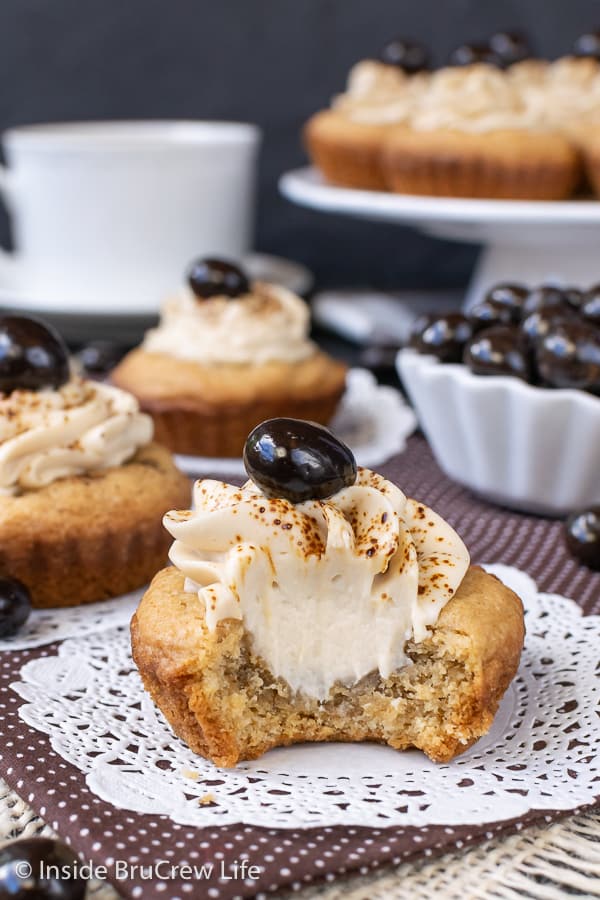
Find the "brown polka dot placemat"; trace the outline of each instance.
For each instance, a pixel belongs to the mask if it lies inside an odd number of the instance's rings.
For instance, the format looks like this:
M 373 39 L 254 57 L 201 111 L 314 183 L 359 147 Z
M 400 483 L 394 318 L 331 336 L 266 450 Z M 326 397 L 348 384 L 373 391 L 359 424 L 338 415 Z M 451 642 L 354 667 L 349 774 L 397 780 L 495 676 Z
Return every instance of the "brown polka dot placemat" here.
M 533 822 L 551 821 L 569 813 L 562 811 L 533 811 L 519 819 L 473 826 L 370 829 L 339 826 L 307 829 L 275 830 L 244 825 L 195 829 L 172 822 L 166 817 L 119 810 L 90 793 L 81 772 L 52 751 L 48 738 L 24 724 L 17 715 L 21 700 L 8 686 L 17 679 L 24 662 L 56 653 L 56 644 L 37 650 L 0 653 L 0 773 L 19 794 L 86 859 L 91 860 L 100 876 L 105 873 L 123 896 L 135 898 L 208 898 L 265 897 L 284 889 L 297 889 L 320 880 L 332 881 L 354 872 L 365 874 L 377 868 L 462 847 L 520 829 Z M 406 492 L 432 506 L 457 529 L 469 547 L 474 562 L 501 562 L 523 569 L 536 580 L 541 590 L 573 597 L 587 614 L 600 613 L 600 575 L 581 567 L 564 548 L 561 522 L 531 517 L 501 509 L 476 498 L 445 477 L 435 463 L 425 442 L 418 436 L 411 439 L 406 451 L 379 469 Z

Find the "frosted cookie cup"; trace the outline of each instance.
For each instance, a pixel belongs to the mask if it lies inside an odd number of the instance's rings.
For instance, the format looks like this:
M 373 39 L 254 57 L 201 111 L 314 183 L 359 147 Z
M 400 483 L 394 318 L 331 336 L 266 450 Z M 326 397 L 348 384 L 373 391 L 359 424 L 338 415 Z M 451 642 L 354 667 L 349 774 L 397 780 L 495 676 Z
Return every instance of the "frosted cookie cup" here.
M 140 412 L 136 399 L 113 387 L 81 379 L 69 371 L 67 350 L 54 332 L 35 320 L 9 316 L 0 318 L 0 576 L 18 579 L 29 589 L 35 608 L 71 606 L 117 596 L 144 585 L 164 563 L 168 546 L 160 525 L 161 516 L 173 501 L 188 502 L 190 485 L 176 468 L 168 451 L 152 442 L 152 421 Z M 36 361 L 48 362 L 51 350 L 55 358 L 36 371 Z
M 132 648 L 144 684 L 177 733 L 196 752 L 227 768 L 244 759 L 254 759 L 273 747 L 304 741 L 377 741 L 398 749 L 417 747 L 437 761 L 447 761 L 464 750 L 489 729 L 502 696 L 517 669 L 523 641 L 523 611 L 519 598 L 495 578 L 470 564 L 468 550 L 454 530 L 423 503 L 407 498 L 398 487 L 373 471 L 346 467 L 341 479 L 339 441 L 319 427 L 286 419 L 263 423 L 257 465 L 247 467 L 254 477 L 241 488 L 209 480 L 196 482 L 193 510 L 171 511 L 164 522 L 175 541 L 169 553 L 174 566 L 157 574 L 132 621 Z
M 330 183 L 353 188 L 382 191 L 387 189 L 382 167 L 381 155 L 385 139 L 395 128 L 407 121 L 427 83 L 427 74 L 406 75 L 401 69 L 372 60 L 364 60 L 354 66 L 350 73 L 346 91 L 333 99 L 331 108 L 316 113 L 306 124 L 304 130 L 304 143 L 313 162 Z
M 235 265 L 210 259 L 207 264 L 209 285 L 193 279 L 164 305 L 159 326 L 148 333 L 141 346 L 127 355 L 112 373 L 112 382 L 136 396 L 142 409 L 153 417 L 157 438 L 175 453 L 216 457 L 240 457 L 247 434 L 260 420 L 278 415 L 299 416 L 326 424 L 333 416 L 345 387 L 346 366 L 320 351 L 309 338 L 310 316 L 307 303 L 284 287 L 263 282 L 250 283 Z M 218 265 L 235 274 L 236 284 L 231 290 L 217 279 Z
M 500 199 L 557 200 L 567 198 L 576 187 L 581 174 L 579 154 L 570 141 L 550 126 L 541 122 L 526 106 L 521 92 L 504 73 L 484 64 L 476 64 L 465 68 L 443 69 L 433 75 L 416 111 L 407 126 L 396 129 L 387 136 L 382 153 L 382 166 L 387 185 L 393 192 L 437 196 Z

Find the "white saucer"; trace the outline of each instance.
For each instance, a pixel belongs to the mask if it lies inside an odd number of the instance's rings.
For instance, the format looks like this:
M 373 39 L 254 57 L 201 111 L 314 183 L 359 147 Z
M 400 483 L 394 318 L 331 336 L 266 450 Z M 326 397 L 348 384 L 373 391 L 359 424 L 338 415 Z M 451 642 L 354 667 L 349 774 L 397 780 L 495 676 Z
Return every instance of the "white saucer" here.
M 156 322 L 159 311 L 151 303 L 147 309 L 132 313 L 125 308 L 107 313 L 97 306 L 91 305 L 82 294 L 82 307 L 75 313 L 72 308 L 66 309 L 57 304 L 50 308 L 24 289 L 16 290 L 0 283 L 0 311 L 25 312 L 41 317 L 55 326 L 67 340 L 80 341 L 92 338 L 97 339 L 118 340 L 124 343 L 134 343 L 140 339 L 144 332 Z M 244 258 L 243 263 L 249 275 L 254 279 L 269 281 L 281 284 L 298 294 L 305 294 L 311 289 L 313 277 L 309 269 L 303 265 L 283 258 L 265 254 L 253 253 Z
M 378 384 L 374 376 L 368 370 L 356 368 L 349 371 L 347 378 L 347 387 L 337 412 L 330 426 L 332 431 L 352 449 L 358 465 L 372 468 L 382 464 L 405 448 L 406 440 L 416 428 L 416 416 L 399 391 L 390 386 Z M 216 474 L 233 476 L 245 474 L 242 458 L 214 458 L 176 455 L 175 460 L 180 470 L 193 477 Z

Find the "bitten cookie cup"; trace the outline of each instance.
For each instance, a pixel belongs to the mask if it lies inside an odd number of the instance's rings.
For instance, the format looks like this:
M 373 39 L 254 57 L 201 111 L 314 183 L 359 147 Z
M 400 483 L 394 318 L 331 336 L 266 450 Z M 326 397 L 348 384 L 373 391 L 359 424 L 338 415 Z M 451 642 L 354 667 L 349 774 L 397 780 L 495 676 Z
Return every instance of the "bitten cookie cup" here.
M 578 186 L 581 176 L 580 156 L 576 148 L 560 134 L 517 130 L 471 133 L 455 131 L 422 131 L 398 127 L 386 137 L 381 155 L 381 163 L 384 179 L 389 189 L 397 193 L 439 196 L 496 199 L 558 200 L 568 198 Z
M 170 540 L 161 523 L 161 517 L 167 509 L 188 505 L 190 496 L 190 483 L 175 466 L 169 452 L 155 443 L 138 450 L 130 460 L 117 467 L 56 480 L 44 487 L 0 498 L 0 575 L 19 579 L 29 588 L 34 607 L 40 608 L 73 606 L 114 597 L 141 587 L 165 564 Z
M 276 416 L 285 415 L 327 424 L 331 420 L 345 388 L 346 366 L 319 351 L 298 362 L 273 361 L 257 364 L 230 364 L 206 365 L 140 349 L 136 349 L 126 356 L 112 374 L 113 383 L 135 395 L 144 411 L 150 414 L 154 421 L 156 439 L 176 453 L 188 455 L 240 457 L 248 433 L 260 422 Z
M 131 623 L 133 654 L 145 686 L 177 734 L 197 753 L 226 768 L 241 760 L 257 758 L 271 748 L 306 741 L 375 741 L 397 749 L 420 748 L 434 761 L 445 762 L 464 751 L 490 728 L 500 700 L 517 670 L 524 638 L 523 608 L 520 599 L 497 579 L 478 567 L 471 567 L 425 640 L 406 645 L 412 664 L 393 672 L 387 679 L 374 672 L 350 687 L 336 682 L 323 702 L 292 691 L 284 680 L 274 677 L 261 659 L 254 656 L 248 634 L 239 620 L 223 619 L 212 633 L 206 625 L 204 608 L 196 593 L 184 591 L 184 575 L 173 567 L 157 573 Z

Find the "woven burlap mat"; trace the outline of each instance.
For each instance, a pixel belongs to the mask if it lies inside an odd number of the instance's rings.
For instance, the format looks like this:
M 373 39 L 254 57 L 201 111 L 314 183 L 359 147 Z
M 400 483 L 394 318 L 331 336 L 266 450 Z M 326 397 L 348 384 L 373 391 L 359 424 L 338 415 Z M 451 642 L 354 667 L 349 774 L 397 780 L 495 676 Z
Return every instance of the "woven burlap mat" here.
M 446 900 L 523 900 L 558 900 L 567 896 L 600 898 L 600 810 L 568 818 L 548 826 L 534 826 L 505 838 L 489 841 L 463 852 L 448 853 L 436 859 L 404 864 L 374 875 L 370 874 L 281 895 L 328 900 L 428 900 L 437 895 Z M 54 836 L 52 829 L 0 779 L 0 843 L 20 837 Z M 118 900 L 119 896 L 110 885 L 92 882 L 87 895 L 94 900 Z

